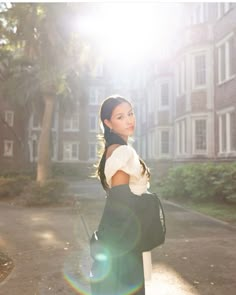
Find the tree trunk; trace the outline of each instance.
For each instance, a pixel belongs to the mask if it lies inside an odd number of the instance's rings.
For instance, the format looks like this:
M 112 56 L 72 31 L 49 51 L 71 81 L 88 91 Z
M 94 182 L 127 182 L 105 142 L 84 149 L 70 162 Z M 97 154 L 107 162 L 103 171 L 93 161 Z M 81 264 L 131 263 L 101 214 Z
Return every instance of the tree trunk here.
M 50 178 L 51 174 L 51 131 L 52 121 L 54 109 L 55 100 L 55 96 L 47 94 L 45 95 L 44 96 L 44 103 L 45 105 L 43 118 L 41 132 L 39 140 L 38 153 L 37 174 L 37 180 L 40 184 L 44 184 L 47 179 Z

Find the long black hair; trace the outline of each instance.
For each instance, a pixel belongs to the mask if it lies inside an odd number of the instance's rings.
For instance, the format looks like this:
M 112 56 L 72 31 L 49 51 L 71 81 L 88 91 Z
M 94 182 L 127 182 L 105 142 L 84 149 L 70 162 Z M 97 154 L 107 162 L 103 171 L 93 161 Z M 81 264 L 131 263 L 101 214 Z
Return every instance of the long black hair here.
M 110 130 L 110 129 L 104 122 L 106 119 L 109 120 L 111 119 L 112 113 L 115 108 L 116 107 L 122 103 L 128 103 L 132 108 L 132 105 L 128 100 L 121 96 L 115 95 L 111 96 L 110 96 L 104 100 L 101 106 L 100 111 L 100 118 L 102 126 L 103 132 L 103 138 L 105 145 L 97 170 L 97 175 L 99 178 L 104 189 L 105 191 L 109 188 L 104 171 L 106 159 L 106 155 L 107 149 L 110 145 L 115 144 L 123 145 L 127 145 L 127 142 L 121 138 L 121 137 Z M 147 173 L 148 177 L 150 177 L 150 173 L 149 170 L 146 165 L 143 161 L 144 160 L 140 159 L 140 162 L 143 168 L 143 173 Z

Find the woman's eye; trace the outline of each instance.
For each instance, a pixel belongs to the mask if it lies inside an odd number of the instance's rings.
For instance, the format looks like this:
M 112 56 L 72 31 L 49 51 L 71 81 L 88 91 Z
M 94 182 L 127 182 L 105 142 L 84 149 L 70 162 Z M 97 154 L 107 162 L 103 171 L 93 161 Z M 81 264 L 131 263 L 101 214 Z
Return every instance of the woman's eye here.
M 133 116 L 134 114 L 134 112 L 132 112 L 128 114 L 130 115 L 128 116 Z

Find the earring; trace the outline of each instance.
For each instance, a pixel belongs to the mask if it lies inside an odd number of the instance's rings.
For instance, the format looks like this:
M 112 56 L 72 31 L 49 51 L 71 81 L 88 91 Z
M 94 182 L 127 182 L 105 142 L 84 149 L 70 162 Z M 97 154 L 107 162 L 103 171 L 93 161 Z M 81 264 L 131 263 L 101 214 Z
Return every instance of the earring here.
M 110 133 L 112 133 L 112 128 L 110 128 Z

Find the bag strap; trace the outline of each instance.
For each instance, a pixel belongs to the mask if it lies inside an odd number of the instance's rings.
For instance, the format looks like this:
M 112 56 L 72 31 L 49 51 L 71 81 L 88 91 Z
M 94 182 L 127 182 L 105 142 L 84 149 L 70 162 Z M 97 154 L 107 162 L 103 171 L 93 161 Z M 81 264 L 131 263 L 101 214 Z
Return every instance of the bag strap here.
M 163 231 L 166 235 L 166 228 L 165 215 L 163 206 L 160 200 L 160 199 L 156 193 L 155 194 L 158 200 L 159 205 L 159 209 L 161 213 L 160 218 L 161 224 L 162 222 Z

